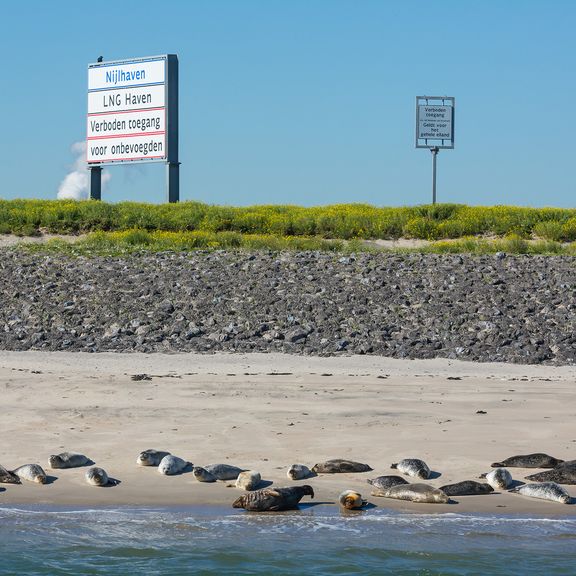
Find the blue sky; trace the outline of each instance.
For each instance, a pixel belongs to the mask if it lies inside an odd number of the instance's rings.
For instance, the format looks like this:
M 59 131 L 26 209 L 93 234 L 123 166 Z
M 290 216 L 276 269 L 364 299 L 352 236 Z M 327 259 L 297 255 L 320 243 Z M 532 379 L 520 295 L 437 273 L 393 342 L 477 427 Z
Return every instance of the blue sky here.
M 2 67 L 0 101 L 3 117 L 0 138 L 1 198 L 55 198 L 60 183 L 73 166 L 75 158 L 70 146 L 86 138 L 87 65 L 101 55 L 107 60 L 171 53 L 178 54 L 180 65 L 180 127 L 181 199 L 233 205 L 270 204 L 320 205 L 358 201 L 388 206 L 421 204 L 431 201 L 431 153 L 414 147 L 415 96 L 424 94 L 456 97 L 455 150 L 441 151 L 438 157 L 438 201 L 482 205 L 505 204 L 571 207 L 576 197 L 574 161 L 575 122 L 572 108 L 576 92 L 576 2 L 570 0 L 269 0 L 110 1 L 86 2 L 56 0 L 2 3 Z M 105 169 L 111 175 L 102 199 L 109 201 L 133 200 L 159 203 L 165 201 L 165 167 L 157 163 Z

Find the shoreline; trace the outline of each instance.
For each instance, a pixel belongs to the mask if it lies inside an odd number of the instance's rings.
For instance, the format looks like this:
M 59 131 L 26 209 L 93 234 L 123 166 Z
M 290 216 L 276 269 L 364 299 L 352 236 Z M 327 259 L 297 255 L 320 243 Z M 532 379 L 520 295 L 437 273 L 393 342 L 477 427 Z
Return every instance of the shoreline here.
M 316 462 L 332 458 L 346 458 L 371 464 L 373 473 L 322 475 L 297 482 L 312 484 L 317 496 L 305 510 L 335 509 L 340 491 L 355 488 L 377 509 L 418 513 L 535 514 L 547 517 L 576 516 L 576 506 L 536 500 L 509 493 L 454 498 L 459 504 L 417 504 L 372 497 L 366 479 L 393 473 L 390 464 L 406 457 L 423 458 L 438 475 L 428 482 L 436 487 L 465 479 L 476 479 L 492 462 L 516 454 L 543 452 L 567 460 L 576 458 L 576 437 L 573 432 L 576 368 L 462 362 L 454 360 L 407 360 L 360 356 L 319 358 L 276 354 L 176 354 L 28 352 L 1 352 L 0 357 L 0 384 L 5 412 L 0 422 L 0 463 L 9 469 L 28 462 L 39 462 L 56 480 L 45 487 L 24 482 L 22 486 L 0 485 L 0 506 L 132 506 L 143 507 L 216 506 L 230 513 L 232 501 L 242 492 L 222 482 L 207 484 L 197 482 L 191 473 L 170 477 L 161 476 L 155 469 L 136 466 L 138 452 L 150 448 L 168 450 L 199 465 L 221 461 L 260 471 L 263 479 L 281 487 L 296 484 L 286 478 L 286 468 L 297 461 L 311 466 Z M 66 450 L 85 453 L 121 484 L 102 490 L 83 483 L 85 468 L 49 471 L 47 456 Z M 510 468 L 515 481 L 539 470 Z M 576 486 L 565 486 L 572 497 L 576 498 Z M 143 373 L 150 379 L 132 380 Z

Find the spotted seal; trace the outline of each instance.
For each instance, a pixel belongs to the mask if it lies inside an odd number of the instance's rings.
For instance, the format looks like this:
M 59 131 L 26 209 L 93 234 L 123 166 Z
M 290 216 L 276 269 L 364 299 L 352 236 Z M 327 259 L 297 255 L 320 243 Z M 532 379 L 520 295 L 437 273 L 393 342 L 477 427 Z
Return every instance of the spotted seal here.
M 524 496 L 558 502 L 566 504 L 570 504 L 572 500 L 568 492 L 561 486 L 554 482 L 541 482 L 543 483 L 526 484 L 510 490 L 510 492 L 518 493 Z
M 537 468 L 554 468 L 559 464 L 564 462 L 564 460 L 558 459 L 543 453 L 533 453 L 535 454 L 519 455 L 510 457 L 500 462 L 491 463 L 492 468 L 505 467 Z
M 367 464 L 361 463 L 343 459 L 333 459 L 324 462 L 315 464 L 312 469 L 312 472 L 317 473 L 331 474 L 334 473 L 356 473 L 374 470 Z
M 391 469 L 396 469 L 403 474 L 413 477 L 416 477 L 424 480 L 429 478 L 430 474 L 430 469 L 424 461 L 418 459 L 406 458 L 408 459 L 403 459 L 399 462 L 391 465 Z
M 509 471 L 505 468 L 496 468 L 488 474 L 481 475 L 481 478 L 485 478 L 488 483 L 492 488 L 496 489 L 505 490 L 509 488 L 512 484 L 513 480 L 511 475 Z
M 197 466 L 193 468 L 194 477 L 201 482 L 214 482 L 218 480 L 227 481 L 232 480 L 236 480 L 239 474 L 245 470 L 235 466 L 224 464 L 211 464 L 203 467 Z
M 297 508 L 299 503 L 303 496 L 308 495 L 314 498 L 314 491 L 310 485 L 302 485 L 298 486 L 277 488 L 266 488 L 247 493 L 236 499 L 232 505 L 235 508 L 243 508 L 250 511 L 276 511 L 287 510 Z
M 440 489 L 449 496 L 479 495 L 492 493 L 494 489 L 490 484 L 473 481 L 463 481 L 457 483 L 441 486 Z
M 287 474 L 288 478 L 292 480 L 299 480 L 307 478 L 312 474 L 311 470 L 306 466 L 302 464 L 294 464 L 288 469 Z
M 20 478 L 13 472 L 9 471 L 0 464 L 0 483 L 13 484 L 21 484 Z
M 554 482 L 559 484 L 572 485 L 576 485 L 576 460 L 572 460 L 560 464 L 553 469 L 533 474 L 525 477 L 528 480 L 540 482 Z
M 93 464 L 94 462 L 82 454 L 70 452 L 64 452 L 59 454 L 49 456 L 49 466 L 53 469 L 63 469 L 81 467 L 87 465 Z
M 91 467 L 86 471 L 85 476 L 86 481 L 90 484 L 96 486 L 107 486 L 109 483 L 109 478 L 105 470 L 99 467 Z
M 379 489 L 372 491 L 373 496 L 397 499 L 420 503 L 449 503 L 449 496 L 441 490 L 434 487 L 428 484 L 422 483 L 416 483 L 414 484 L 405 484 L 393 486 L 389 488 Z
M 256 489 L 261 482 L 261 474 L 256 471 L 251 471 L 249 470 L 240 472 L 237 477 L 235 483 L 235 487 L 247 491 L 252 491 Z
M 152 449 L 148 449 L 141 452 L 137 458 L 136 463 L 141 466 L 158 466 L 164 457 L 170 455 L 170 452 L 164 451 L 159 451 Z
M 399 476 L 389 475 L 383 475 L 385 476 L 380 476 L 373 479 L 367 479 L 367 483 L 373 486 L 378 489 L 384 489 L 389 488 L 393 486 L 404 484 L 408 484 L 407 480 Z
M 339 502 L 340 506 L 346 509 L 350 510 L 355 509 L 359 509 L 366 505 L 367 501 L 362 499 L 361 493 L 353 490 L 344 490 L 339 496 Z
M 36 464 L 28 464 L 18 467 L 12 472 L 17 475 L 21 480 L 25 480 L 41 484 L 45 484 L 47 480 L 47 476 L 45 472 L 40 465 Z
M 166 475 L 174 475 L 182 473 L 190 464 L 190 463 L 176 456 L 170 454 L 163 457 L 158 466 L 158 470 L 161 474 Z

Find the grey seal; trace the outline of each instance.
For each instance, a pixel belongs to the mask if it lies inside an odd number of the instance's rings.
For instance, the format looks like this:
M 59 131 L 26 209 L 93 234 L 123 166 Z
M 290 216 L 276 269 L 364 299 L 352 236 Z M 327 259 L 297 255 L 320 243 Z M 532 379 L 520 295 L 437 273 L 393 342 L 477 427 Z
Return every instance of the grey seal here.
M 494 489 L 490 484 L 473 481 L 462 481 L 462 482 L 441 486 L 440 489 L 449 496 L 456 496 L 475 495 L 488 494 L 494 491 Z
M 396 469 L 400 472 L 406 475 L 423 479 L 428 479 L 430 475 L 430 470 L 428 466 L 423 460 L 408 458 L 407 459 L 403 459 L 399 462 L 391 465 L 391 469 Z
M 97 467 L 91 467 L 86 471 L 85 476 L 86 481 L 90 484 L 96 486 L 105 486 L 109 484 L 109 478 L 105 470 L 101 468 Z
M 353 490 L 344 490 L 339 496 L 339 502 L 340 506 L 346 509 L 350 510 L 355 509 L 359 509 L 366 505 L 367 501 L 362 499 L 361 493 Z
M 485 477 L 487 482 L 491 486 L 495 489 L 505 490 L 509 488 L 512 484 L 513 480 L 511 475 L 509 471 L 505 468 L 495 468 L 494 470 L 487 474 L 480 476 Z
M 334 459 L 315 464 L 312 469 L 312 472 L 319 473 L 356 473 L 374 470 L 369 466 L 370 465 L 343 459 Z
M 235 508 L 243 508 L 250 511 L 276 511 L 287 510 L 297 508 L 299 503 L 303 496 L 308 495 L 314 498 L 314 491 L 310 485 L 302 485 L 300 486 L 278 488 L 267 488 L 247 493 L 236 499 L 232 505 Z
M 543 453 L 533 453 L 535 454 L 519 455 L 510 457 L 500 462 L 492 463 L 491 467 L 495 468 L 500 467 L 510 467 L 533 468 L 553 468 L 564 461 L 553 457 Z
M 175 475 L 183 472 L 190 464 L 190 463 L 176 456 L 169 454 L 163 458 L 158 466 L 158 470 L 161 474 L 166 475 Z
M 553 469 L 533 474 L 525 477 L 528 480 L 542 482 L 555 482 L 559 484 L 572 485 L 576 484 L 576 460 L 572 460 L 560 464 Z
M 141 466 L 158 466 L 164 457 L 170 455 L 170 452 L 164 451 L 159 451 L 152 449 L 148 449 L 141 452 L 138 457 L 136 463 Z
M 256 489 L 261 482 L 261 474 L 256 471 L 241 471 L 237 477 L 235 483 L 235 487 L 247 491 L 251 491 Z
M 558 502 L 566 504 L 570 504 L 572 500 L 567 491 L 562 487 L 556 483 L 552 482 L 544 482 L 540 483 L 528 484 L 512 489 L 510 492 L 518 493 L 524 496 Z
M 442 491 L 428 484 L 422 483 L 416 483 L 414 484 L 398 485 L 383 489 L 377 489 L 371 492 L 373 496 L 405 500 L 418 503 L 449 503 L 449 496 Z
M 70 452 L 64 452 L 59 454 L 49 456 L 49 466 L 53 469 L 63 469 L 80 467 L 94 463 L 94 462 L 82 454 Z
M 385 476 L 380 476 L 373 479 L 367 479 L 367 482 L 376 488 L 380 489 L 384 489 L 389 488 L 393 486 L 404 484 L 408 484 L 407 480 L 399 476 L 391 475 L 383 475 Z
M 17 475 L 21 479 L 41 484 L 45 484 L 47 480 L 47 476 L 45 472 L 40 465 L 36 464 L 28 464 L 18 467 L 12 472 Z
M 20 478 L 13 472 L 9 471 L 0 464 L 0 483 L 13 484 L 21 484 Z
M 311 470 L 306 466 L 302 464 L 294 464 L 288 469 L 287 474 L 288 478 L 292 480 L 299 480 L 307 478 L 312 474 Z
M 193 470 L 194 477 L 201 482 L 214 482 L 218 480 L 226 481 L 231 480 L 236 480 L 239 474 L 245 470 L 235 466 L 224 464 L 211 464 L 203 467 L 197 466 Z

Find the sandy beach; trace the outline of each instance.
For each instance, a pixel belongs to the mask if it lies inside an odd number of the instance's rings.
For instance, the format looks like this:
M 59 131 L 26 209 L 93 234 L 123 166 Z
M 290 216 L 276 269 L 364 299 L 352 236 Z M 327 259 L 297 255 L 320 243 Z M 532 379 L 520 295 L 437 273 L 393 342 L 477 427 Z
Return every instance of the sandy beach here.
M 544 452 L 565 460 L 576 459 L 576 390 L 576 367 L 561 367 L 468 363 L 451 360 L 400 360 L 367 356 L 318 358 L 275 354 L 228 355 L 1 352 L 0 357 L 0 390 L 2 401 L 0 464 L 10 469 L 32 461 L 41 464 L 53 479 L 49 485 L 0 485 L 0 503 L 85 506 L 148 506 L 229 505 L 241 492 L 224 482 L 205 484 L 197 482 L 190 472 L 170 478 L 135 464 L 138 452 L 150 448 L 169 451 L 197 465 L 224 462 L 259 471 L 264 479 L 278 486 L 290 485 L 285 469 L 296 461 L 310 466 L 330 458 L 345 458 L 368 463 L 375 471 L 358 474 L 321 475 L 305 481 L 314 487 L 317 503 L 332 504 L 342 489 L 357 489 L 377 507 L 424 512 L 482 512 L 504 514 L 575 514 L 576 507 L 530 499 L 509 493 L 454 498 L 458 504 L 422 505 L 372 497 L 366 479 L 393 472 L 389 465 L 405 457 L 423 458 L 435 473 L 430 483 L 436 486 L 473 478 L 490 470 L 490 463 L 517 454 Z M 49 470 L 48 456 L 65 450 L 85 453 L 121 483 L 110 488 L 93 488 L 84 482 L 85 469 Z M 538 470 L 511 468 L 512 476 L 518 480 Z M 576 498 L 576 486 L 566 486 L 571 495 Z

